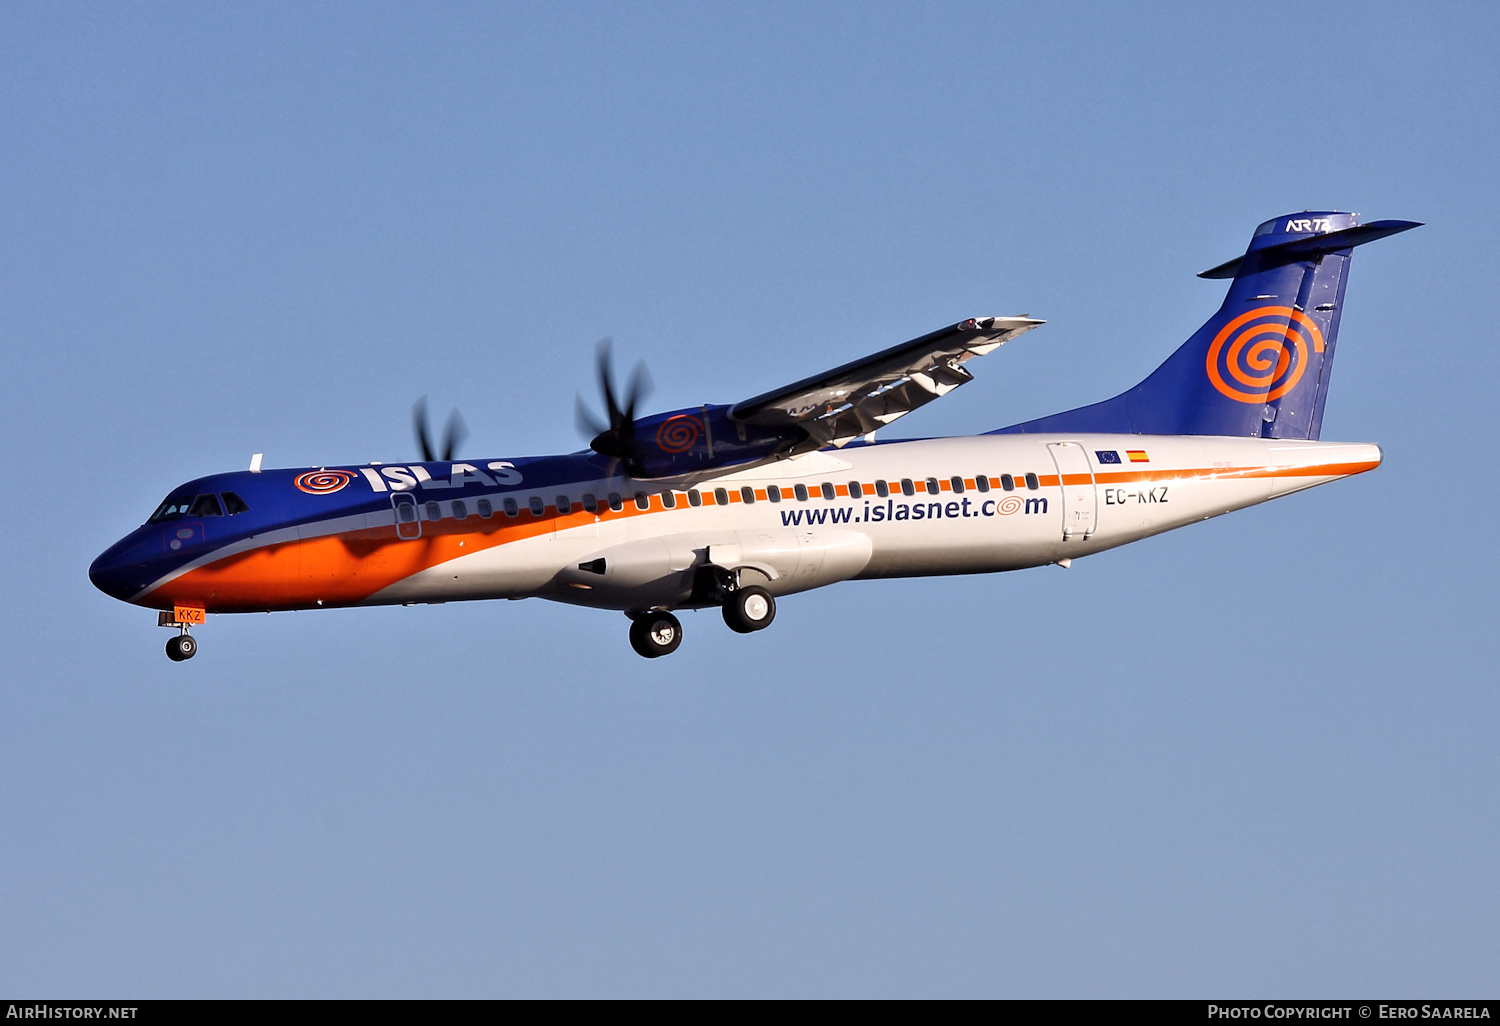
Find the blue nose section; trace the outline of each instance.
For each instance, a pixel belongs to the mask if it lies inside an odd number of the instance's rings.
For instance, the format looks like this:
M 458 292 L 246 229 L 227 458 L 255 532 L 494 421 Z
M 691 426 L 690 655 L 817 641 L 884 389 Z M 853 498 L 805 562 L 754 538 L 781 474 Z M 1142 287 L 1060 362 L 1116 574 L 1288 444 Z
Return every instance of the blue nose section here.
M 156 537 L 157 532 L 149 532 L 142 528 L 120 540 L 106 550 L 89 567 L 89 578 L 98 589 L 114 598 L 127 602 L 155 580 L 158 575 L 151 565 L 161 558 L 160 539 Z

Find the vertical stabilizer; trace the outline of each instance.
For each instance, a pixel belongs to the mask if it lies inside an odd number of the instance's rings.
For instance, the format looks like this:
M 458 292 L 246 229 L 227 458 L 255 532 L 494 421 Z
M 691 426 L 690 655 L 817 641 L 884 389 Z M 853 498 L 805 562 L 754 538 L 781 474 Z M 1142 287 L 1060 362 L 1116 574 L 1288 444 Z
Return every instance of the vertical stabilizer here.
M 1200 277 L 1234 279 L 1219 311 L 1151 375 L 1129 391 L 1103 402 L 1009 427 L 995 433 L 1068 432 L 1108 432 L 1318 439 L 1352 248 L 1418 226 L 1416 221 L 1379 221 L 1360 227 L 1356 213 L 1306 212 L 1271 219 L 1257 228 L 1244 255 L 1202 273 Z

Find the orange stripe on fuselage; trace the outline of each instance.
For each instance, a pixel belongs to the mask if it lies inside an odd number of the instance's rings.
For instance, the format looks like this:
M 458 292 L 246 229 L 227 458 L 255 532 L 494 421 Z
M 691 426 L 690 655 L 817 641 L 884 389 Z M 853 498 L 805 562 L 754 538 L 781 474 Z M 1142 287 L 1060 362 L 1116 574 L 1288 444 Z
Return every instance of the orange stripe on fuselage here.
M 1093 478 L 1100 483 L 1123 483 L 1199 479 L 1253 479 L 1283 477 L 1351 476 L 1371 470 L 1379 466 L 1379 461 L 1362 461 L 1357 463 L 1340 463 L 1303 466 L 1286 466 L 1169 470 L 1165 469 L 1096 473 Z M 1088 483 L 1087 475 L 1068 475 L 1067 483 Z
M 581 511 L 541 518 L 517 517 L 515 524 L 498 515 L 492 520 L 436 522 L 424 521 L 422 537 L 409 540 L 397 538 L 395 526 L 359 530 L 272 545 L 226 557 L 183 574 L 149 594 L 142 603 L 155 608 L 169 608 L 176 604 L 197 604 L 217 613 L 307 608 L 321 602 L 325 607 L 355 604 L 402 579 L 457 558 L 513 542 L 595 522 L 595 515 Z M 601 509 L 599 519 L 646 515 L 632 506 L 617 512 Z
M 641 511 L 630 502 L 619 512 L 601 506 L 597 515 L 581 510 L 560 516 L 549 505 L 550 516 L 509 518 L 499 514 L 489 520 L 424 522 L 422 538 L 407 540 L 397 538 L 395 525 L 275 544 L 229 556 L 183 574 L 150 593 L 140 604 L 166 610 L 178 605 L 201 607 L 211 612 L 238 612 L 308 608 L 321 601 L 325 607 L 356 604 L 404 578 L 457 558 L 513 542 L 592 523 L 690 509 L 686 501 L 667 511 L 654 494 L 650 511 Z M 1378 460 L 1294 467 L 1206 468 L 1096 473 L 1092 480 L 1105 484 L 1201 479 L 1238 479 L 1352 476 L 1378 467 Z M 1066 475 L 1067 484 L 1089 484 L 1089 475 Z M 1058 486 L 1057 474 L 1039 477 L 1041 486 Z

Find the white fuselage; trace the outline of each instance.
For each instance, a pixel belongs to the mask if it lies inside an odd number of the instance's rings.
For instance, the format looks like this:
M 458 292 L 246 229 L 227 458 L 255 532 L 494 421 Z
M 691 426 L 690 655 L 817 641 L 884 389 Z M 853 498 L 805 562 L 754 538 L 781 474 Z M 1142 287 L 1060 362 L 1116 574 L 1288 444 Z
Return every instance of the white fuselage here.
M 462 555 L 406 577 L 365 600 L 382 603 L 538 596 L 578 604 L 623 609 L 691 605 L 704 567 L 722 568 L 781 595 L 847 579 L 994 572 L 1070 560 L 1375 467 L 1382 458 L 1376 445 L 1199 436 L 1006 434 L 884 443 L 815 452 L 730 473 L 696 479 L 640 481 L 619 477 L 578 484 L 561 491 L 574 516 L 556 520 L 557 528 Z M 491 493 L 496 518 L 509 497 L 525 519 L 534 493 L 523 483 Z M 559 495 L 535 495 L 554 518 Z M 586 499 L 598 513 L 577 516 Z

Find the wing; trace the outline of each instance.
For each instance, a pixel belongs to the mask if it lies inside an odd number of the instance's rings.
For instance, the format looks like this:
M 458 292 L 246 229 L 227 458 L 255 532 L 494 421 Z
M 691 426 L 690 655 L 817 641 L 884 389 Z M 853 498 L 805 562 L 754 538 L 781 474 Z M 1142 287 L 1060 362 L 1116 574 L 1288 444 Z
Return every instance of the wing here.
M 819 447 L 830 445 L 840 447 L 887 424 L 974 378 L 963 364 L 973 357 L 986 355 L 1009 340 L 1045 322 L 1027 317 L 993 317 L 971 319 L 737 404 L 728 413 L 734 421 L 770 428 L 801 427 Z

